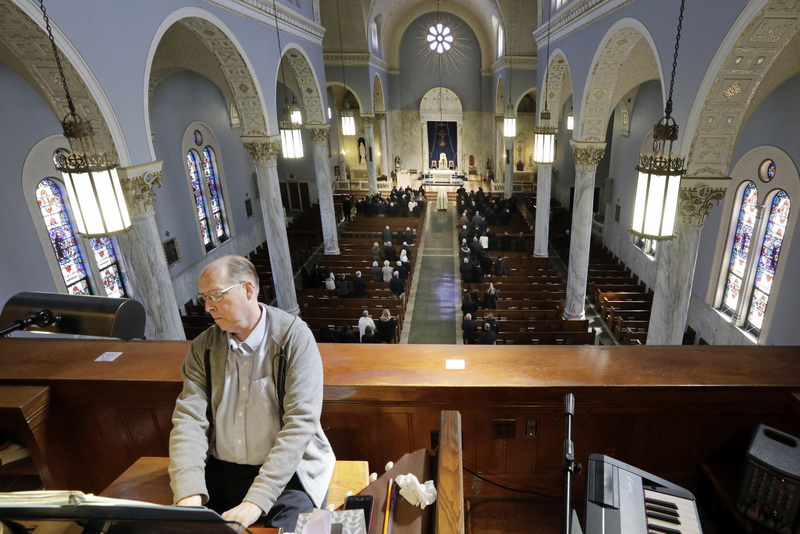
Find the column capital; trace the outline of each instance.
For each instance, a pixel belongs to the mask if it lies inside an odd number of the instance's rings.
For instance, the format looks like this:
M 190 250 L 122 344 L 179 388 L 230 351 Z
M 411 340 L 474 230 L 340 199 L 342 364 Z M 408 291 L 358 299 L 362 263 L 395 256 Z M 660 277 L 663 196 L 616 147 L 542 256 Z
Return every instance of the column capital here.
M 155 193 L 153 189 L 153 185 L 161 186 L 163 176 L 162 171 L 163 161 L 156 161 L 151 163 L 124 168 L 118 168 L 117 171 L 124 193 L 129 212 L 132 217 L 150 214 L 154 212 Z
M 330 125 L 328 124 L 306 124 L 306 130 L 311 138 L 314 145 L 326 145 L 329 139 Z
M 576 141 L 571 139 L 570 144 L 571 152 L 575 161 L 576 169 L 586 171 L 595 171 L 600 160 L 605 155 L 606 143 Z
M 375 115 L 368 115 L 362 114 L 361 117 L 362 123 L 365 128 L 372 128 L 374 124 L 375 119 Z
M 241 138 L 246 149 L 253 159 L 257 166 L 276 166 L 278 155 L 281 149 L 281 142 L 279 136 L 242 136 Z
M 374 115 L 376 121 L 380 122 L 385 120 L 387 114 L 384 112 L 376 112 Z
M 725 181 L 705 178 L 690 178 L 681 178 L 679 194 L 679 202 L 676 223 L 685 226 L 703 226 L 707 217 L 714 206 L 719 204 L 724 198 L 727 190 L 727 178 Z

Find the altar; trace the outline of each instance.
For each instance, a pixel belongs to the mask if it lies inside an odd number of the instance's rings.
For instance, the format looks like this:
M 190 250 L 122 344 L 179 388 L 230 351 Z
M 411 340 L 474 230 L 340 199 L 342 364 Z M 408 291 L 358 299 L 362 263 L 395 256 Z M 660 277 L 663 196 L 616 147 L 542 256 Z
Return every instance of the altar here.
M 454 170 L 448 170 L 426 169 L 418 178 L 423 181 L 423 185 L 462 185 L 466 179 L 465 173 Z

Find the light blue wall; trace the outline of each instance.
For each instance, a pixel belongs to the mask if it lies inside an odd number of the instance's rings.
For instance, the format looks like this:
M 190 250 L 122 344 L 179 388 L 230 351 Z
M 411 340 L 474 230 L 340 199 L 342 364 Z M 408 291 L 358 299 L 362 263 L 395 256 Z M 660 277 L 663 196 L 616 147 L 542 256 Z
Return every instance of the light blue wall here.
M 182 262 L 171 269 L 171 275 L 175 276 L 203 257 L 203 247 L 197 231 L 193 201 L 187 182 L 182 142 L 185 129 L 195 121 L 202 122 L 213 131 L 219 144 L 218 158 L 224 166 L 224 179 L 228 193 L 225 199 L 228 216 L 233 219 L 234 228 L 239 234 L 252 224 L 261 224 L 260 209 L 252 159 L 247 153 L 240 138 L 241 133 L 230 128 L 227 105 L 220 90 L 209 80 L 195 73 L 184 71 L 169 76 L 156 87 L 151 102 L 151 117 L 157 158 L 163 161 L 163 186 L 156 189 L 155 217 L 161 239 L 166 239 L 166 232 L 177 238 L 182 257 Z M 254 216 L 248 220 L 243 209 L 246 196 L 252 199 Z
M 437 20 L 435 12 L 420 16 L 409 25 L 401 40 L 399 58 L 400 56 L 399 94 L 393 96 L 393 109 L 418 110 L 422 97 L 431 89 L 439 85 L 439 59 L 433 60 L 430 53 L 422 51 L 427 28 Z M 451 14 L 442 15 L 442 23 L 451 22 L 450 26 L 456 36 L 457 41 L 464 51 L 464 58 L 455 67 L 446 59 L 442 60 L 441 81 L 442 86 L 453 91 L 461 101 L 463 112 L 482 110 L 483 78 L 480 74 L 481 66 L 481 52 L 478 40 L 469 26 L 461 19 Z M 454 54 L 455 50 L 447 53 Z
M 43 250 L 35 231 L 25 197 L 35 196 L 35 189 L 22 191 L 22 166 L 31 147 L 43 138 L 61 132 L 60 124 L 50 109 L 37 92 L 15 73 L 0 62 L 0 90 L 4 96 L 0 100 L 0 115 L 7 126 L 0 129 L 0 196 L 2 207 L 0 211 L 0 252 L 3 258 L 0 270 L 0 303 L 4 303 L 12 296 L 21 291 L 37 291 L 54 292 L 56 288 L 46 262 Z

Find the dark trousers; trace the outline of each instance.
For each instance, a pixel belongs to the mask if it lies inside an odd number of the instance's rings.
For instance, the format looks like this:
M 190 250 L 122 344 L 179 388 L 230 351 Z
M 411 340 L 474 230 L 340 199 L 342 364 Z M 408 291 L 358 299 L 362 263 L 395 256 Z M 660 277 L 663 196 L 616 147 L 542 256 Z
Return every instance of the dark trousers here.
M 242 502 L 259 471 L 261 466 L 245 465 L 222 461 L 211 456 L 207 462 L 205 476 L 210 498 L 206 506 L 220 514 L 237 506 Z M 314 507 L 313 501 L 305 491 L 296 473 L 295 473 L 266 515 L 261 517 L 255 524 L 275 528 L 281 527 L 286 532 L 294 532 L 299 513 L 311 512 Z

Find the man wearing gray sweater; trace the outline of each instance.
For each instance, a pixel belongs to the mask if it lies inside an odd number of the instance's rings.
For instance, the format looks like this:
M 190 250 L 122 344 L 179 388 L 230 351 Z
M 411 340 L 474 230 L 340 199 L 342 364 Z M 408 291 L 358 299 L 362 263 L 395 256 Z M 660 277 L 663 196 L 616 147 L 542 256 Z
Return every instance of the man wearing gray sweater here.
M 246 527 L 256 523 L 293 531 L 299 513 L 323 506 L 335 461 L 331 447 L 320 425 L 323 390 L 323 372 L 321 358 L 312 333 L 304 322 L 280 310 L 257 302 L 259 284 L 256 270 L 250 261 L 240 256 L 227 256 L 210 263 L 200 274 L 198 300 L 217 322 L 193 341 L 182 368 L 183 388 L 175 407 L 169 445 L 171 486 L 176 504 L 191 506 L 205 505 L 217 511 L 227 520 L 236 521 Z M 285 355 L 285 372 L 281 370 L 282 351 Z

